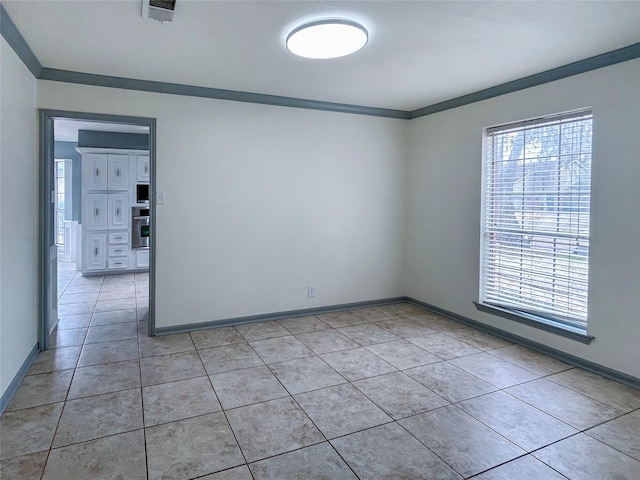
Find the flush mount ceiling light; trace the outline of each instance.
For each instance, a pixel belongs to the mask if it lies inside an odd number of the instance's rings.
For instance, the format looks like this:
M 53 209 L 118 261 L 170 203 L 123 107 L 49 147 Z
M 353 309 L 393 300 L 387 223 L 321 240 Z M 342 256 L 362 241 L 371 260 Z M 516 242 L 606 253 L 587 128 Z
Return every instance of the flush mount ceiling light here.
M 289 51 L 299 56 L 315 59 L 322 59 L 335 58 L 352 54 L 365 46 L 368 40 L 368 32 L 363 26 L 353 21 L 341 19 L 323 19 L 309 22 L 301 25 L 289 33 L 286 40 L 286 45 Z

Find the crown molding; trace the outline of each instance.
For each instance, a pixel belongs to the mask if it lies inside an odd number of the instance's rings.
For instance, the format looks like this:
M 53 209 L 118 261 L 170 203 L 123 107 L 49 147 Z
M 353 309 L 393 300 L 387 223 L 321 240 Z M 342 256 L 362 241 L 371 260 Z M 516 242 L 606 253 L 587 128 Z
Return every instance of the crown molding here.
M 36 79 L 42 70 L 42 66 L 24 38 L 21 34 L 1 3 L 0 4 L 0 33 Z
M 79 72 L 43 67 L 0 2 L 0 32 L 19 57 L 36 79 L 149 92 L 242 102 L 267 105 L 365 115 L 388 118 L 410 120 L 489 99 L 627 61 L 640 58 L 640 43 L 634 44 L 509 82 L 410 111 L 355 105 L 257 93 L 128 78 Z
M 162 82 L 93 74 L 43 67 L 37 79 L 80 84 L 167 94 L 179 95 L 260 104 L 346 113 L 401 119 L 409 119 L 410 112 L 406 111 L 321 101 L 240 91 Z
M 640 58 L 640 42 L 622 48 L 591 57 L 539 73 L 455 98 L 418 109 L 410 112 L 410 118 L 414 119 L 499 96 L 551 82 L 634 59 Z

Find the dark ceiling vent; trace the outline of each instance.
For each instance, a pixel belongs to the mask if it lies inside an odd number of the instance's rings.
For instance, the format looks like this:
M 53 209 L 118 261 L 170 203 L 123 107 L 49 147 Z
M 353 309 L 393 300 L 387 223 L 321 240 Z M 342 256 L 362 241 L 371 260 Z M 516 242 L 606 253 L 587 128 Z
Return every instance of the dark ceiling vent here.
M 142 5 L 142 14 L 143 18 L 150 18 L 162 22 L 172 22 L 176 1 L 177 0 L 143 0 Z

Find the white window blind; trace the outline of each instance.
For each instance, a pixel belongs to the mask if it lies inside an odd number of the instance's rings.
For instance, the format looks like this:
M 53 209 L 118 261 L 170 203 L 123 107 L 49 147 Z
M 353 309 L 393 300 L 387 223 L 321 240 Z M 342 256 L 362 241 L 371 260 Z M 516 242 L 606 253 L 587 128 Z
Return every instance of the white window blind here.
M 587 320 L 592 120 L 591 110 L 587 110 L 487 129 L 484 150 L 480 302 L 529 314 L 586 331 Z

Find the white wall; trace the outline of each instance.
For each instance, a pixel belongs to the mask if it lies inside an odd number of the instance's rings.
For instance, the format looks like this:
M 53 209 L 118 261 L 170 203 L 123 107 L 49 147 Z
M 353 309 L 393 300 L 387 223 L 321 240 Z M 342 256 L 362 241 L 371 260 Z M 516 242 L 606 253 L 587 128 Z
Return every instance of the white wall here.
M 37 143 L 36 80 L 2 37 L 0 48 L 0 393 L 4 394 L 8 386 L 37 342 L 37 258 L 37 220 L 38 216 L 37 201 L 38 183 L 36 147 Z
M 250 315 L 383 298 L 402 295 L 401 280 L 405 175 L 403 165 L 405 121 L 287 108 L 38 81 L 38 107 L 76 111 L 157 117 L 157 187 L 166 192 L 166 204 L 157 206 L 157 273 L 156 326 L 163 327 Z M 307 284 L 316 287 L 316 299 L 307 299 Z
M 409 183 L 405 293 L 417 299 L 640 378 L 640 60 L 635 60 L 414 120 L 409 125 L 408 179 Z M 472 302 L 478 301 L 482 139 L 483 127 L 575 109 L 593 106 L 592 215 L 590 257 L 590 293 L 588 332 L 596 338 L 589 346 L 476 310 Z

